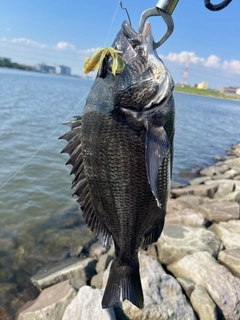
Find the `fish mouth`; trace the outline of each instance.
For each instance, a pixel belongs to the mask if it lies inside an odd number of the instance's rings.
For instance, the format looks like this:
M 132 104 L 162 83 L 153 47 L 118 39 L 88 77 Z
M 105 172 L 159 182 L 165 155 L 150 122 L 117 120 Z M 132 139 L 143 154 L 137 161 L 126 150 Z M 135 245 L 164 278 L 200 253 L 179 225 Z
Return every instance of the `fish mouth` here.
M 124 21 L 122 25 L 122 31 L 126 40 L 129 44 L 126 54 L 123 51 L 123 58 L 128 62 L 133 58 L 137 56 L 136 47 L 141 46 L 146 48 L 145 53 L 147 57 L 150 73 L 149 71 L 149 76 L 139 82 L 144 82 L 153 81 L 158 84 L 159 88 L 158 93 L 151 98 L 142 110 L 147 110 L 160 103 L 167 100 L 171 95 L 173 91 L 174 87 L 174 83 L 171 76 L 169 72 L 158 55 L 156 51 L 153 47 L 154 40 L 152 35 L 151 26 L 150 22 L 145 22 L 142 33 L 137 33 L 131 26 L 128 21 Z M 139 84 L 138 80 L 135 84 L 135 81 L 128 89 L 135 85 Z
M 144 25 L 143 30 L 141 33 L 137 33 L 132 27 L 129 23 L 128 21 L 124 21 L 122 25 L 122 27 L 123 33 L 128 41 L 132 46 L 133 48 L 142 44 L 145 39 L 150 38 L 153 40 L 151 33 L 151 27 L 150 22 L 147 21 Z M 149 46 L 150 42 L 151 39 L 148 40 L 148 44 Z

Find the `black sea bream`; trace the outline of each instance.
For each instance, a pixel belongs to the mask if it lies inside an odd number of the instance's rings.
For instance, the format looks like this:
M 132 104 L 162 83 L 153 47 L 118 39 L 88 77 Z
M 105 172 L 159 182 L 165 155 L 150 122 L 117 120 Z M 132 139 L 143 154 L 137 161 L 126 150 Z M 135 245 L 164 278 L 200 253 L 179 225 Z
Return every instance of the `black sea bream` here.
M 143 295 L 139 271 L 138 248 L 146 248 L 152 243 L 157 241 L 163 229 L 172 168 L 174 125 L 174 99 L 172 95 L 174 84 L 170 74 L 153 48 L 153 40 L 150 23 L 146 22 L 142 34 L 136 33 L 128 23 L 124 22 L 111 47 L 120 51 L 125 63 L 124 71 L 113 76 L 112 70 L 113 60 L 109 54 L 103 61 L 97 76 L 87 99 L 83 115 L 68 123 L 72 128 L 61 137 L 69 142 L 63 151 L 69 153 L 70 158 L 67 164 L 73 165 L 72 172 L 75 176 L 73 184 L 85 221 L 93 232 L 98 236 L 104 247 L 108 250 L 113 240 L 115 247 L 115 258 L 111 266 L 109 278 L 102 301 L 102 307 L 106 308 L 115 304 L 119 301 L 121 294 L 123 300 L 127 299 L 139 308 L 143 308 Z

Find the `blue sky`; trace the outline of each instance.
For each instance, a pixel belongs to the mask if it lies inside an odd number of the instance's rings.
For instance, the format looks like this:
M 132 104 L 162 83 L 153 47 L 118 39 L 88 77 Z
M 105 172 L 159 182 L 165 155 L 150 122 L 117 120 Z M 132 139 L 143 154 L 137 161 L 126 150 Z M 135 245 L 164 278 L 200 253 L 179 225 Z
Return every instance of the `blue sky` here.
M 72 67 L 72 74 L 82 74 L 84 57 L 91 55 L 98 47 L 110 46 L 122 23 L 127 17 L 125 11 L 121 10 L 118 0 L 67 0 L 53 0 L 49 1 L 43 0 L 0 0 L 0 56 L 9 57 L 14 61 L 31 65 L 43 62 L 51 64 L 62 64 Z M 194 84 L 206 80 L 212 88 L 230 85 L 240 87 L 240 20 L 239 16 L 240 10 L 240 0 L 233 0 L 228 7 L 218 12 L 212 12 L 204 8 L 204 0 L 180 0 L 173 14 L 175 29 L 171 37 L 158 49 L 158 53 L 172 73 L 175 82 L 181 82 L 188 54 L 190 58 L 188 84 Z M 128 9 L 132 22 L 133 27 L 137 30 L 141 13 L 148 8 L 155 6 L 156 1 L 144 1 L 124 0 L 123 5 Z M 159 40 L 165 32 L 165 25 L 161 17 L 154 17 L 150 19 L 155 40 Z M 212 0 L 213 4 L 221 1 Z M 116 12 L 114 22 L 113 17 Z

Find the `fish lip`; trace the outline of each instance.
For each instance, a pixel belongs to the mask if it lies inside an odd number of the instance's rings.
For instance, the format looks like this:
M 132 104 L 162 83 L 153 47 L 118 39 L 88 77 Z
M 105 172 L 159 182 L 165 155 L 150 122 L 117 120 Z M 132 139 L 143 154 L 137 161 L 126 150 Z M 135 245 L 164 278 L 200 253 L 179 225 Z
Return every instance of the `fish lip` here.
M 149 21 L 145 22 L 143 29 L 144 30 L 140 33 L 137 33 L 132 27 L 129 23 L 128 21 L 124 21 L 122 25 L 122 27 L 123 33 L 128 41 L 132 46 L 135 45 L 141 45 L 144 40 L 147 39 L 148 36 L 151 32 L 151 25 Z

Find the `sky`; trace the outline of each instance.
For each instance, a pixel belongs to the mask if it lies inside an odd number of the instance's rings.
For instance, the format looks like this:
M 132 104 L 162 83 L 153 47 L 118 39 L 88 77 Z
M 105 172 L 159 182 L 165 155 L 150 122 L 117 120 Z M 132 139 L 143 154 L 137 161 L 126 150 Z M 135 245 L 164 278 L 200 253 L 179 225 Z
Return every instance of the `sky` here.
M 65 65 L 71 67 L 72 74 L 82 75 L 84 59 L 92 55 L 97 48 L 110 46 L 120 28 L 123 21 L 127 19 L 126 12 L 120 8 L 119 0 L 47 0 L 0 0 L 0 57 L 9 57 L 15 62 L 32 65 L 44 62 L 53 65 Z M 174 21 L 175 29 L 171 36 L 157 51 L 159 55 L 172 74 L 175 83 L 181 82 L 188 57 L 190 57 L 188 73 L 188 84 L 193 85 L 203 81 L 209 82 L 209 88 L 216 88 L 222 86 L 231 86 L 240 87 L 240 1 L 232 0 L 228 7 L 219 12 L 212 12 L 205 8 L 203 0 L 179 0 L 172 17 Z M 127 8 L 130 16 L 133 28 L 137 31 L 141 14 L 145 10 L 155 6 L 157 1 L 131 0 L 123 0 L 123 6 Z M 167 29 L 161 17 L 152 17 L 148 20 L 151 22 L 155 41 L 159 41 Z M 213 5 L 223 0 L 212 0 Z

